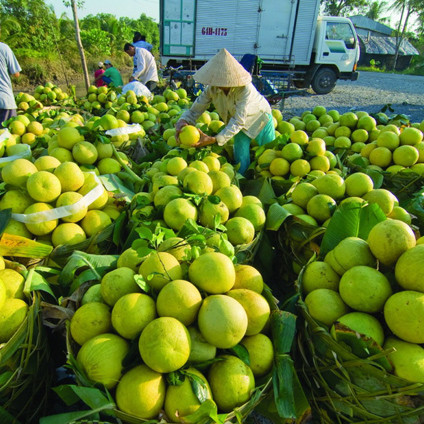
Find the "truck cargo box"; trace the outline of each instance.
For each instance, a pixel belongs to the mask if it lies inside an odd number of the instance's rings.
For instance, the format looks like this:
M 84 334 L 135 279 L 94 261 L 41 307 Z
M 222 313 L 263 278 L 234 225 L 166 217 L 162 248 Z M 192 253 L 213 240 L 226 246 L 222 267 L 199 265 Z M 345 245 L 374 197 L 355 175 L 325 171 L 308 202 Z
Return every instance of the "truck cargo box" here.
M 174 0 L 161 0 L 161 56 L 165 64 L 170 58 L 179 59 L 191 59 L 197 61 L 206 61 L 224 47 L 239 59 L 245 54 L 253 54 L 259 56 L 263 61 L 276 64 L 308 65 L 310 61 L 319 7 L 319 0 Z

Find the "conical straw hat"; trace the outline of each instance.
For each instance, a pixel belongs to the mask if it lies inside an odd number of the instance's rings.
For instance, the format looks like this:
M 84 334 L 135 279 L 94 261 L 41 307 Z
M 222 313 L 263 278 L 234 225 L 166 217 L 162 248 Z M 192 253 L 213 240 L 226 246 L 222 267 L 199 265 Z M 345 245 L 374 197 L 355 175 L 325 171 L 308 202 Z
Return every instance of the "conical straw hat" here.
M 235 58 L 224 48 L 223 48 L 193 75 L 194 79 L 201 84 L 219 87 L 238 87 L 248 85 L 252 80 L 251 76 Z

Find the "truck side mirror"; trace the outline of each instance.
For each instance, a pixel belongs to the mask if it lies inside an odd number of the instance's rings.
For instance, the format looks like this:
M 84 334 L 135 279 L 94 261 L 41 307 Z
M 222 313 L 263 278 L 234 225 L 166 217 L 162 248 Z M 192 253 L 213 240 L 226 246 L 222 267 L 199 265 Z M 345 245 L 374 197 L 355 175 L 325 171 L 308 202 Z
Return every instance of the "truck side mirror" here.
M 356 39 L 353 37 L 351 37 L 348 41 L 346 40 L 345 42 L 346 48 L 350 49 L 354 49 L 356 46 Z

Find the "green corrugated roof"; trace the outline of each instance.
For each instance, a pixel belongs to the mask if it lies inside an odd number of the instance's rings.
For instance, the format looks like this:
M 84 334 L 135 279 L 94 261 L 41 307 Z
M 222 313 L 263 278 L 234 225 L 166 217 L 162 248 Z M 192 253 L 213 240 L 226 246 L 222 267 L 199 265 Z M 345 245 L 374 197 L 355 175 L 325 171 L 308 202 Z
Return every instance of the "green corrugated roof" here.
M 365 53 L 372 54 L 377 54 L 394 55 L 396 47 L 396 37 L 370 36 L 358 35 L 365 48 Z M 419 53 L 412 44 L 408 41 L 404 39 L 401 44 L 399 51 L 399 55 L 419 55 Z

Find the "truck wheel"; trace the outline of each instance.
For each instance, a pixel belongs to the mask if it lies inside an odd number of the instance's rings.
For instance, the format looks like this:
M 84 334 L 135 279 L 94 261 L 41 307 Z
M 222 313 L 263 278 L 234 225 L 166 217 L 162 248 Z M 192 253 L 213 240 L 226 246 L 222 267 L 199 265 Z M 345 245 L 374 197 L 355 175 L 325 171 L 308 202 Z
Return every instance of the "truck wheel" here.
M 333 90 L 336 84 L 337 78 L 336 73 L 332 69 L 326 68 L 322 68 L 317 71 L 311 83 L 311 86 L 315 93 L 320 94 L 327 94 Z

